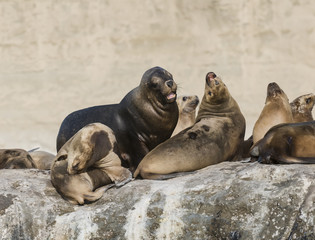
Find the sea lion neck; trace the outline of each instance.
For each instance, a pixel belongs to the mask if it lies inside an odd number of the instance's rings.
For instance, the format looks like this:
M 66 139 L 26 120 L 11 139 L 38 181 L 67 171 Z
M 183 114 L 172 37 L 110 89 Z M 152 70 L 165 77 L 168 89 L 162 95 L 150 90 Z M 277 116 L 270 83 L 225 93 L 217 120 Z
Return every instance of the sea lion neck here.
M 135 119 L 140 122 L 133 123 L 140 126 L 144 129 L 150 129 L 149 125 L 150 126 L 155 126 L 164 125 L 165 129 L 167 126 L 176 127 L 169 123 L 170 119 L 178 118 L 178 108 L 176 102 L 167 104 L 163 104 L 155 99 L 150 97 L 146 92 L 137 87 L 127 94 L 120 104 L 127 106 L 123 109 L 128 109 L 128 114 L 133 115 L 133 119 Z M 177 121 L 174 121 L 176 126 Z
M 227 99 L 224 101 L 220 103 L 216 104 L 206 101 L 205 95 L 202 101 L 196 118 L 196 122 L 200 121 L 203 118 L 208 118 L 222 116 L 222 117 L 226 117 L 231 115 L 234 114 L 235 107 L 239 108 L 238 105 L 234 99 L 229 95 Z

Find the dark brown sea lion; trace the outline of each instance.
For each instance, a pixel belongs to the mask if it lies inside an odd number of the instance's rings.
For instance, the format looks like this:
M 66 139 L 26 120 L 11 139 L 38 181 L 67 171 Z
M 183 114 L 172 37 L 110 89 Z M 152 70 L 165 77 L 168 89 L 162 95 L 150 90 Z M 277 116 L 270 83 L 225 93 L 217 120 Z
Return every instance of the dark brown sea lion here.
M 37 167 L 35 163 L 31 157 L 28 152 L 22 149 L 0 149 L 0 169 L 18 169 L 31 168 L 35 168 Z
M 292 101 L 290 104 L 293 116 L 293 122 L 304 122 L 311 121 L 313 120 L 312 111 L 314 106 L 315 100 L 315 95 L 313 94 L 307 94 L 299 97 Z
M 254 126 L 253 131 L 253 143 L 255 144 L 258 140 L 262 139 L 267 131 L 272 127 L 278 124 L 283 123 L 289 123 L 293 122 L 292 112 L 287 95 L 284 92 L 278 85 L 278 84 L 273 82 L 268 85 L 267 91 L 267 95 L 265 105 L 259 117 Z
M 207 166 L 225 161 L 230 161 L 239 160 L 242 152 L 240 147 L 244 140 L 245 128 L 245 120 L 237 103 L 230 94 L 226 86 L 218 76 L 211 72 L 206 75 L 205 92 L 199 109 L 195 124 L 191 127 L 186 129 L 159 145 L 145 156 L 139 165 L 134 175 L 136 177 L 140 174 L 142 178 L 155 179 L 165 179 L 176 176 L 181 175 L 181 172 L 187 172 L 197 170 Z
M 173 132 L 172 136 L 176 135 L 178 133 L 186 128 L 191 126 L 195 123 L 196 115 L 196 108 L 199 104 L 199 100 L 198 96 L 189 96 L 186 95 L 178 97 L 176 101 L 178 106 L 179 111 L 179 115 L 177 124 Z
M 57 151 L 77 132 L 86 125 L 95 122 L 99 122 L 105 124 L 114 131 L 122 157 L 126 160 L 127 164 L 123 165 L 129 167 L 131 171 L 135 170 L 139 163 L 146 154 L 156 146 L 170 137 L 177 123 L 178 117 L 178 108 L 176 102 L 176 94 L 177 86 L 173 79 L 172 75 L 164 69 L 159 67 L 155 67 L 146 71 L 141 80 L 140 85 L 128 93 L 119 104 L 97 106 L 84 109 L 74 112 L 67 116 L 62 123 L 57 138 Z
M 290 164 L 294 163 L 311 164 L 315 164 L 315 121 L 309 121 L 311 122 L 296 123 L 292 123 L 280 124 L 270 129 L 266 134 L 264 138 L 257 142 L 251 150 L 250 154 L 254 157 L 258 159 L 259 162 L 264 163 L 281 163 Z
M 115 137 L 113 131 L 106 126 L 100 123 L 94 123 L 86 126 L 80 130 L 70 139 L 63 146 L 58 152 L 51 169 L 51 182 L 61 196 L 73 204 L 83 204 L 87 202 L 92 202 L 97 200 L 103 195 L 104 191 L 115 184 L 120 186 L 131 180 L 132 176 L 131 172 L 127 169 L 121 166 L 121 161 L 119 154 Z

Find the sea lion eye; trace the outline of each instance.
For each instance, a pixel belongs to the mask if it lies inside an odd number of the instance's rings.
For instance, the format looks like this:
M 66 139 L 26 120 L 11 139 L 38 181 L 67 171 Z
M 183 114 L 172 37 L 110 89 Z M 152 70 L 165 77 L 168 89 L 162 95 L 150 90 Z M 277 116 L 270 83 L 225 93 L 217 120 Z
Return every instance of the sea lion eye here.
M 219 85 L 219 83 L 216 79 L 215 81 L 215 85 Z
M 306 100 L 306 104 L 309 104 L 311 102 L 311 98 L 307 98 Z
M 59 157 L 58 158 L 56 161 L 62 161 L 67 159 L 67 155 L 65 154 L 66 155 L 62 155 Z
M 183 101 L 186 101 L 187 99 L 186 95 L 184 98 L 183 96 Z
M 154 78 L 153 76 L 150 82 L 149 85 L 150 88 L 157 89 L 159 84 L 160 80 L 159 78 L 154 76 Z
M 151 87 L 153 88 L 157 88 L 157 83 L 151 83 Z
M 210 97 L 212 95 L 211 91 L 209 91 L 208 94 Z

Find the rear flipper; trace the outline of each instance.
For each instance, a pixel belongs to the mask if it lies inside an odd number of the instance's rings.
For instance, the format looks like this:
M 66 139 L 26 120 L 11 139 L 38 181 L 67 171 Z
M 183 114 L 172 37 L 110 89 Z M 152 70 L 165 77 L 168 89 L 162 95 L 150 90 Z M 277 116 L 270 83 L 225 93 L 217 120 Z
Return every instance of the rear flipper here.
M 88 203 L 96 201 L 101 198 L 106 191 L 111 188 L 115 186 L 115 184 L 109 184 L 96 189 L 95 191 L 85 194 L 83 194 L 84 201 L 82 202 L 84 203 L 78 203 L 81 204 Z
M 132 175 L 132 173 L 127 169 L 122 170 L 124 171 L 123 178 L 121 178 L 117 180 L 113 181 L 115 182 L 115 186 L 118 187 L 120 187 L 133 180 Z
M 273 157 L 275 156 L 269 157 L 271 156 L 263 157 L 260 156 L 258 159 L 258 162 L 265 164 L 315 164 L 315 158 L 309 157 L 295 157 L 285 156 L 281 156 Z
M 275 158 L 274 160 L 278 162 L 276 163 L 291 164 L 315 164 L 315 157 L 289 157 L 284 156 L 286 157 Z
M 146 173 L 141 173 L 141 177 L 145 179 L 158 180 L 165 180 L 177 177 L 185 176 L 191 174 L 195 172 L 191 171 L 189 172 L 182 172 L 166 174 L 162 174 Z

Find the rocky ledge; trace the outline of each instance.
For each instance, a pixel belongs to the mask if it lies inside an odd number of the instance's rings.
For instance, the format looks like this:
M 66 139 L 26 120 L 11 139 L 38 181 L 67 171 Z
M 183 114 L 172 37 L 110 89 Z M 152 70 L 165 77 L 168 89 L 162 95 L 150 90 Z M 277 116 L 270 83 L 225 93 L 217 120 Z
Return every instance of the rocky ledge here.
M 227 162 L 211 166 L 191 174 L 181 177 L 164 181 L 142 180 L 135 180 L 120 188 L 109 189 L 100 200 L 94 203 L 82 206 L 74 206 L 62 199 L 51 185 L 49 171 L 31 170 L 0 170 L 0 239 L 7 239 L 159 239 L 315 239 L 315 165 L 264 165 L 257 163 Z

